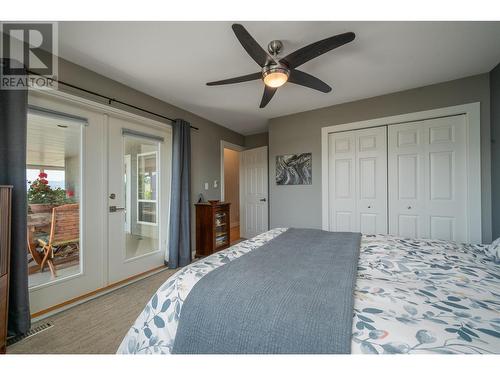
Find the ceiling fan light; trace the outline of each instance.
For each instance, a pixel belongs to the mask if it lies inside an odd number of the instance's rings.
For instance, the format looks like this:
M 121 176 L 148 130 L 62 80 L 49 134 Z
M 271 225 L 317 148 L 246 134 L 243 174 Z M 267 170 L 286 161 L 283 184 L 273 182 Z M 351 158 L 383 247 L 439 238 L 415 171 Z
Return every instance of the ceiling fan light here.
M 281 68 L 272 68 L 263 72 L 263 80 L 266 86 L 274 88 L 280 87 L 286 83 L 288 79 L 289 75 L 288 70 Z

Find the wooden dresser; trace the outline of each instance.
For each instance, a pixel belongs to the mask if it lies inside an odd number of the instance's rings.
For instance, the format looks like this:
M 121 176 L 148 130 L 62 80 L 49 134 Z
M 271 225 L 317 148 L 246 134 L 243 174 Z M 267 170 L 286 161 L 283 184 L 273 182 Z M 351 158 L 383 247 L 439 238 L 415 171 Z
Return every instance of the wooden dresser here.
M 201 257 L 210 255 L 215 252 L 229 247 L 230 241 L 230 203 L 222 202 L 218 202 L 213 204 L 209 203 L 201 203 L 195 204 L 196 208 L 196 257 Z
M 12 186 L 0 186 L 0 353 L 5 353 L 6 349 L 8 306 L 9 274 L 10 253 L 11 217 L 11 206 Z

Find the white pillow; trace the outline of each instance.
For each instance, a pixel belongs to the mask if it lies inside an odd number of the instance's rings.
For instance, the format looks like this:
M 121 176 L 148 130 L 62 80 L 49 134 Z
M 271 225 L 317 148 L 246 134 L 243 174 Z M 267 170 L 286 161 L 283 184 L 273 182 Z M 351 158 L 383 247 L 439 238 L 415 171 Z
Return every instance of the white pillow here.
M 500 237 L 494 241 L 487 247 L 486 252 L 493 258 L 492 260 L 496 263 L 500 263 Z

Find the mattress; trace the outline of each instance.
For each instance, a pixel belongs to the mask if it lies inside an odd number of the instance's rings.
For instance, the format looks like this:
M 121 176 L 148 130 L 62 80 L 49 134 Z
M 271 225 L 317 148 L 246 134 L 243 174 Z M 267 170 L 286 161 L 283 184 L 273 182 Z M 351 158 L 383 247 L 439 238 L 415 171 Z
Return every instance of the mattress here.
M 420 240 L 400 238 L 388 235 L 363 235 L 361 245 L 354 299 L 351 353 L 382 354 L 415 353 L 461 354 L 466 353 L 500 353 L 500 267 L 487 257 L 484 245 L 468 245 L 436 240 Z M 124 338 L 118 350 L 119 354 L 169 354 L 172 349 L 184 301 L 195 284 L 211 271 L 261 246 L 287 230 L 286 228 L 277 228 L 195 262 L 181 269 L 167 280 L 152 297 Z

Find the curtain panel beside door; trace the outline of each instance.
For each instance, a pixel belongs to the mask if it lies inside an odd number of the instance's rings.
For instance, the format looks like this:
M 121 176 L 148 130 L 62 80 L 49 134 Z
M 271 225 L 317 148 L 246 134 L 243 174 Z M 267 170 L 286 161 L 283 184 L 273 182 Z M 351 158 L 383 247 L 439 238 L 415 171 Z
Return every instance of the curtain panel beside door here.
M 191 243 L 190 192 L 191 154 L 190 123 L 180 119 L 176 119 L 172 124 L 173 137 L 172 144 L 172 169 L 171 192 L 170 217 L 169 224 L 169 247 L 167 263 L 169 268 L 173 268 L 182 267 L 187 265 L 192 261 L 191 248 Z
M 26 150 L 27 128 L 27 90 L 0 90 L 0 185 L 13 185 L 12 204 L 11 243 L 9 294 L 9 312 L 8 327 L 9 335 L 23 335 L 30 329 L 30 316 L 28 286 L 26 227 L 27 200 L 26 193 Z M 9 62 L 2 58 L 0 66 L 3 71 L 9 73 Z

